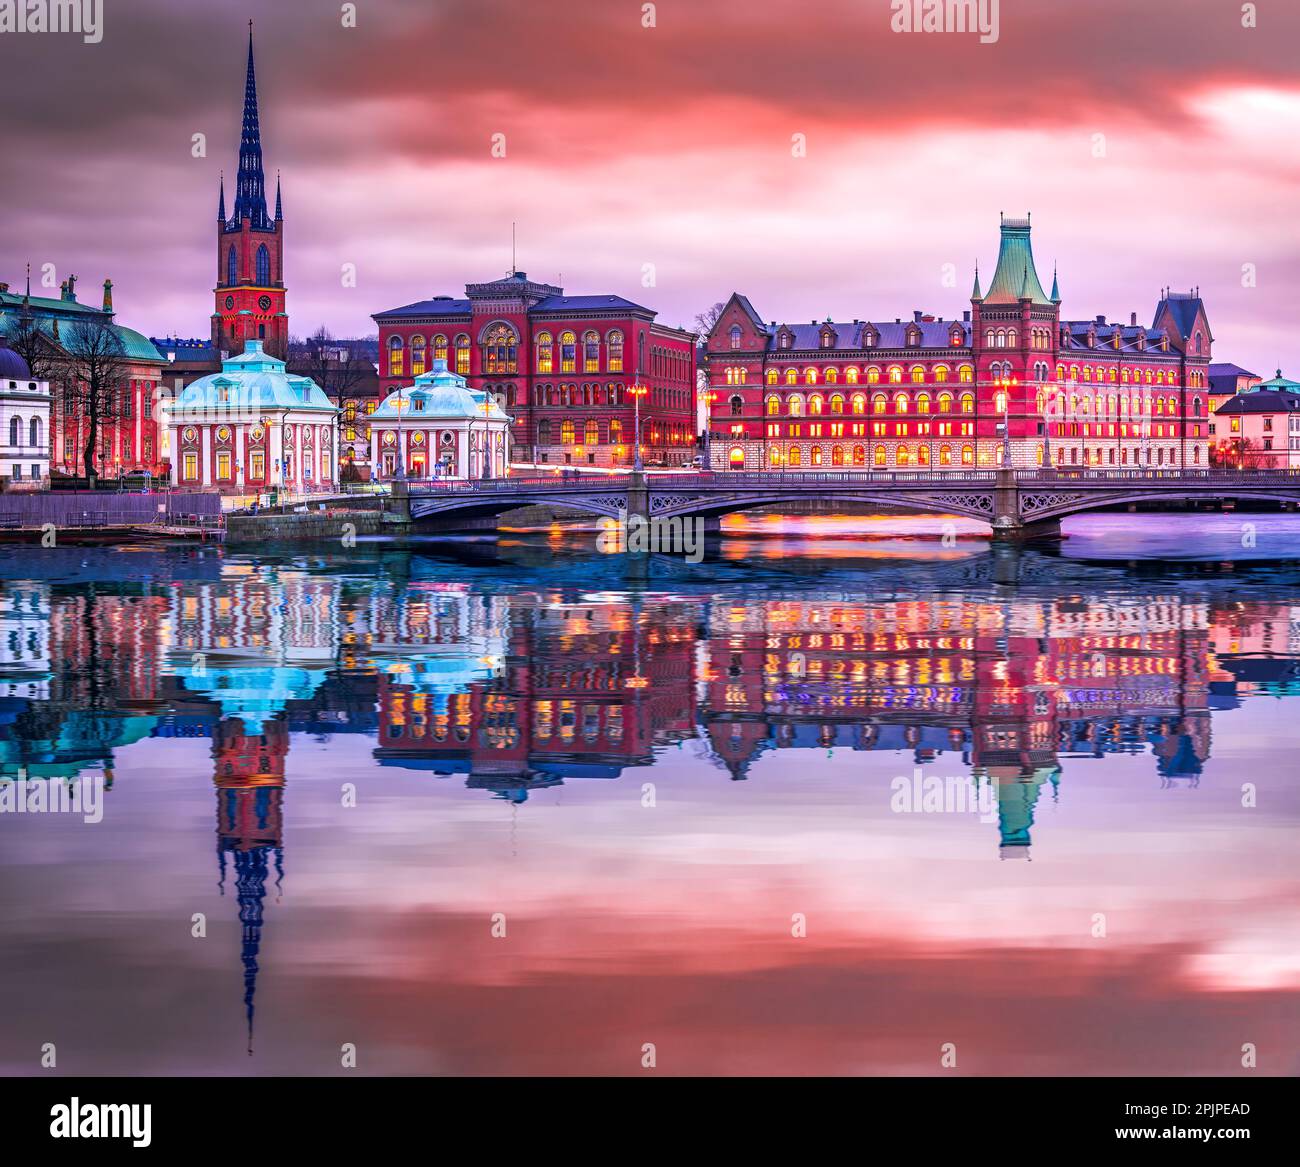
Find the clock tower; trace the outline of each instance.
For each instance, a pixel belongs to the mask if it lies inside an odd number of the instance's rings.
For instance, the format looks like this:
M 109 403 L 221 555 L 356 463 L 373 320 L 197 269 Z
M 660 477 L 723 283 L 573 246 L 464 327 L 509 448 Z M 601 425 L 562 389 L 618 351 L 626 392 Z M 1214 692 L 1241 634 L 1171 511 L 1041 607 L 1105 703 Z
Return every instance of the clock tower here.
M 288 324 L 283 276 L 283 215 L 278 177 L 274 219 L 267 212 L 251 27 L 250 23 L 243 120 L 234 212 L 227 218 L 223 176 L 220 187 L 217 233 L 217 281 L 212 328 L 212 345 L 217 352 L 236 356 L 244 351 L 246 340 L 262 341 L 265 352 L 287 360 Z

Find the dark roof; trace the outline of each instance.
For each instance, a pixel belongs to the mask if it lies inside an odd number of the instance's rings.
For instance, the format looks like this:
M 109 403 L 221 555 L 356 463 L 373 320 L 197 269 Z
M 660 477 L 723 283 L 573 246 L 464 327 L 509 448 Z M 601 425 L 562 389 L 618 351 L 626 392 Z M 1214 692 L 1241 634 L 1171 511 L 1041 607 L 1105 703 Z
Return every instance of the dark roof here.
M 776 349 L 776 336 L 783 326 L 794 335 L 790 350 L 842 351 L 873 351 L 879 349 L 905 349 L 908 329 L 915 327 L 921 331 L 921 342 L 919 347 L 951 349 L 950 335 L 954 327 L 962 331 L 963 345 L 970 344 L 970 324 L 957 320 L 916 322 L 909 320 L 872 325 L 878 335 L 878 342 L 867 350 L 861 349 L 861 337 L 868 322 L 829 322 L 836 335 L 834 349 L 828 350 L 821 347 L 821 332 L 827 323 L 788 325 L 766 328 L 770 338 L 769 348 Z
M 650 313 L 651 310 L 617 295 L 603 295 L 570 296 L 554 295 L 537 302 L 530 308 L 530 312 L 535 313 L 561 312 L 571 310 L 589 310 L 616 309 Z
M 1163 337 L 1163 330 L 1137 325 L 1119 325 L 1120 339 L 1120 349 L 1114 349 L 1113 338 L 1117 323 L 1103 320 L 1099 321 L 1094 319 L 1082 321 L 1060 321 L 1062 328 L 1066 330 L 1066 336 L 1060 346 L 1061 352 L 1072 351 L 1101 354 L 1162 354 L 1160 344 Z M 1090 349 L 1087 343 L 1089 332 L 1096 330 L 1096 345 Z M 1171 359 L 1177 359 L 1178 352 L 1172 348 L 1165 354 Z M 1139 340 L 1145 334 L 1146 349 L 1139 348 Z
M 457 299 L 450 297 L 436 297 L 431 299 L 414 303 L 375 314 L 374 319 L 405 316 L 414 317 L 438 315 L 453 316 L 469 316 L 471 312 L 471 302 L 467 299 Z
M 1211 378 L 1222 376 L 1238 377 L 1242 376 L 1253 377 L 1257 375 L 1233 363 L 1223 363 L 1213 362 L 1208 365 L 1208 373 Z
M 0 378 L 19 380 L 30 380 L 32 376 L 31 371 L 25 359 L 15 350 L 7 346 L 0 346 Z
M 1284 391 L 1255 390 L 1235 395 L 1215 409 L 1216 415 L 1300 412 L 1300 393 Z

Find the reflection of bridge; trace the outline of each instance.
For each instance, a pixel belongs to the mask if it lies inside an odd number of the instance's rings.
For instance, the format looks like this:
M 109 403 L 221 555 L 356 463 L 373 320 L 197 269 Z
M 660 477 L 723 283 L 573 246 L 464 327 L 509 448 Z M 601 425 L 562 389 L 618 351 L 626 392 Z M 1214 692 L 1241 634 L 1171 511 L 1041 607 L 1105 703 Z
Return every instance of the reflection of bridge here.
M 889 472 L 866 471 L 735 473 L 720 472 L 517 478 L 453 483 L 396 483 L 393 500 L 398 509 L 408 506 L 411 520 L 436 520 L 448 525 L 456 521 L 488 518 L 527 505 L 561 505 L 602 517 L 675 519 L 696 517 L 714 521 L 725 514 L 757 507 L 789 505 L 810 501 L 878 505 L 966 517 L 989 522 L 996 536 L 1015 539 L 1058 535 L 1061 518 L 1087 511 L 1156 503 L 1263 501 L 1300 504 L 1300 471 L 1063 471 L 997 470 Z

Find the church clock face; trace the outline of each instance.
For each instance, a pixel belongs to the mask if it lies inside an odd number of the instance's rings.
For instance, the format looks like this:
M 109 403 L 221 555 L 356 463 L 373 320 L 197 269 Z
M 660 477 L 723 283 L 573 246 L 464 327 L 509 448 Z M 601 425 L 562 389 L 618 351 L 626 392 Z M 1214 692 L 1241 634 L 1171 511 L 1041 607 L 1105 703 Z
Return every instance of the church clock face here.
M 270 309 L 272 302 L 270 297 L 266 295 L 259 296 L 258 305 L 264 312 Z
M 229 295 L 225 298 L 225 305 L 227 309 L 233 309 L 234 303 L 234 297 Z

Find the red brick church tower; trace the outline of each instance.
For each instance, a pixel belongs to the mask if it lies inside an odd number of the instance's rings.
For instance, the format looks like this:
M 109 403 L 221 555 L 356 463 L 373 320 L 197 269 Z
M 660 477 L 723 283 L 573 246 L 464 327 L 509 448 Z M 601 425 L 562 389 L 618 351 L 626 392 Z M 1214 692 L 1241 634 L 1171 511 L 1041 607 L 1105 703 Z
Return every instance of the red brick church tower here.
M 247 340 L 262 340 L 268 354 L 287 360 L 288 323 L 283 276 L 283 216 L 278 178 L 274 220 L 267 211 L 250 20 L 246 84 L 236 197 L 232 215 L 227 219 L 224 186 L 221 181 L 217 231 L 217 285 L 215 289 L 215 311 L 212 317 L 213 349 L 235 355 L 243 352 Z

